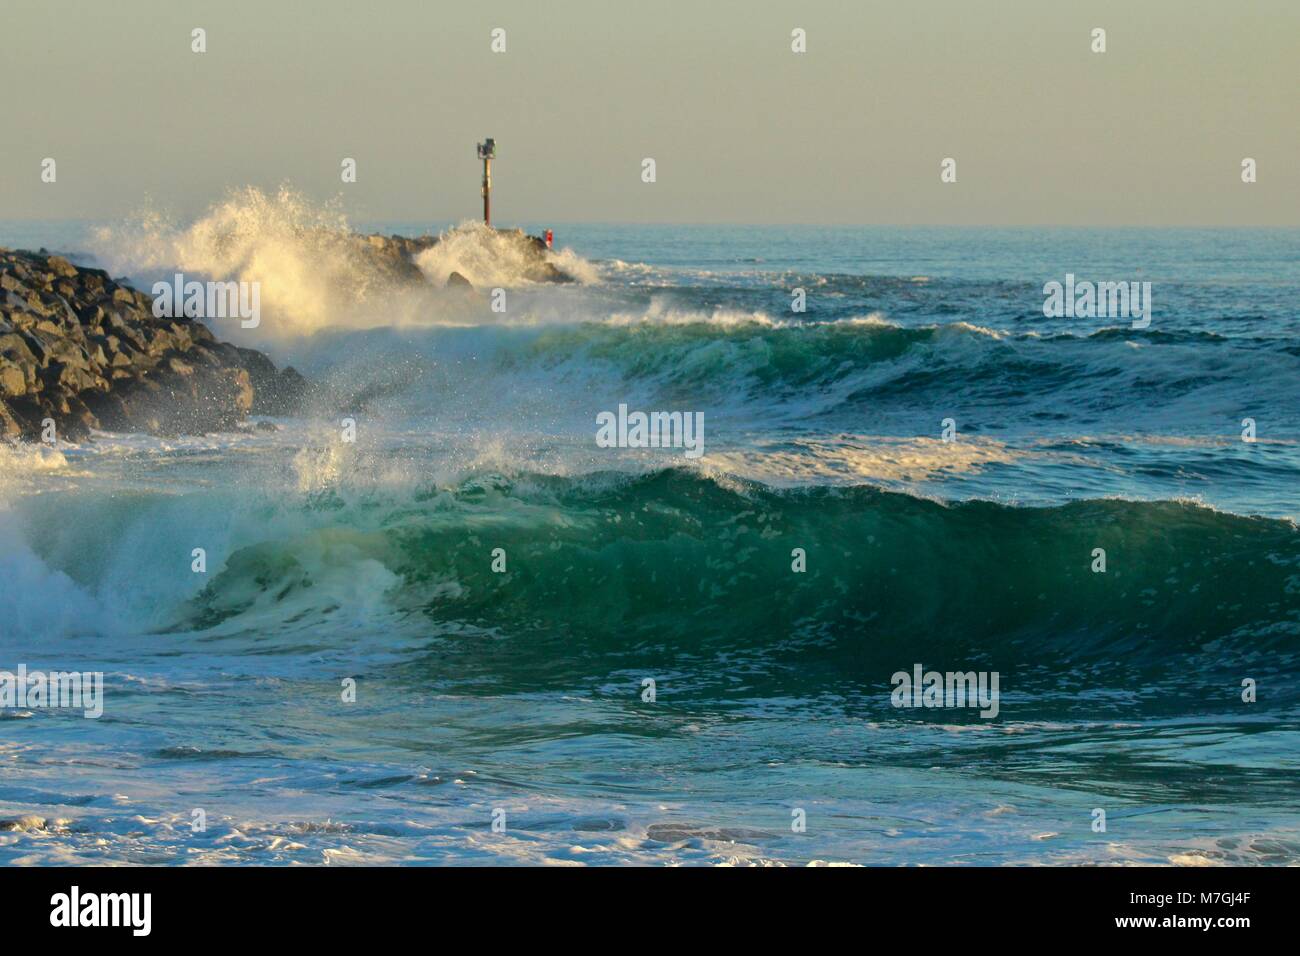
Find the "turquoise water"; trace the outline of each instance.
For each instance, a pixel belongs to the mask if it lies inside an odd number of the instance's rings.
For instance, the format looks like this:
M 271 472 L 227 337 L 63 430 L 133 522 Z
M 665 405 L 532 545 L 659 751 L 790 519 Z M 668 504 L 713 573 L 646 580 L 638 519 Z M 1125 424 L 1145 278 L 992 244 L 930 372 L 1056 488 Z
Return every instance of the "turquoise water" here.
M 7 862 L 440 863 L 1296 863 L 1300 841 L 1293 782 L 1300 757 L 1300 298 L 1300 232 L 659 227 L 550 224 L 580 284 L 530 287 L 474 247 L 421 264 L 436 283 L 454 265 L 481 288 L 506 288 L 507 312 L 390 296 L 272 222 L 238 220 L 239 255 L 194 252 L 194 231 L 140 235 L 90 224 L 0 225 L 0 244 L 69 249 L 147 285 L 174 266 L 263 282 L 263 327 L 214 330 L 296 366 L 324 390 L 319 408 L 270 432 L 172 440 L 107 434 L 84 446 L 0 452 L 0 668 L 103 670 L 106 713 L 97 721 L 59 710 L 0 710 L 0 860 Z M 704 456 L 690 460 L 677 448 L 600 448 L 595 416 L 618 407 L 703 413 Z M 1152 321 L 1043 317 L 1045 282 L 1150 281 Z M 999 710 L 894 707 L 891 677 L 922 669 L 998 674 Z M 365 224 L 412 235 L 448 224 Z M 342 440 L 342 417 L 356 421 L 356 442 Z M 805 290 L 807 312 L 790 311 L 795 288 Z

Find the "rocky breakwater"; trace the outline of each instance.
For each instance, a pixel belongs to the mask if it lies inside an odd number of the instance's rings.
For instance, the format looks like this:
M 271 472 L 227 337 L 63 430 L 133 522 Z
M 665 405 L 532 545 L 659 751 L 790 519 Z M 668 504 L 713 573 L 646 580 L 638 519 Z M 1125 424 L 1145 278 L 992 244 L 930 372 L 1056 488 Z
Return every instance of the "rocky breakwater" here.
M 574 283 L 575 278 L 556 265 L 543 238 L 529 235 L 520 229 L 496 229 L 479 224 L 467 227 L 463 226 L 442 236 L 405 237 L 374 234 L 358 237 L 374 268 L 379 272 L 393 279 L 419 282 L 428 281 L 416 261 L 421 254 L 443 242 L 456 242 L 469 237 L 479 244 L 477 250 L 484 258 L 512 262 L 517 272 L 516 278 L 529 282 L 550 283 Z M 452 271 L 448 277 L 448 285 L 468 285 L 468 280 L 458 272 Z
M 95 429 L 167 435 L 198 434 L 238 429 L 250 414 L 293 415 L 304 399 L 308 385 L 294 369 L 279 370 L 261 353 L 218 341 L 207 327 L 191 318 L 155 318 L 152 297 L 111 278 L 103 270 L 78 267 L 61 256 L 0 249 L 0 439 L 41 440 L 52 420 L 58 439 L 79 441 Z

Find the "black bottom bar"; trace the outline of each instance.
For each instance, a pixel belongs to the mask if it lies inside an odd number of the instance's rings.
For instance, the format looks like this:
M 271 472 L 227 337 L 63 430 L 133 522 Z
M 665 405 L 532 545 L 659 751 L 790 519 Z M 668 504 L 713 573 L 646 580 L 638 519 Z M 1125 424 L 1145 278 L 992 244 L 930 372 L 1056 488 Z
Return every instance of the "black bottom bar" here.
M 1166 868 L 757 870 L 747 873 L 641 869 L 601 871 L 588 869 L 266 868 L 83 869 L 27 868 L 0 871 L 6 937 L 12 944 L 28 934 L 155 940 L 178 942 L 236 939 L 262 942 L 339 942 L 360 931 L 369 947 L 389 935 L 396 942 L 417 933 L 469 933 L 494 943 L 515 934 L 534 940 L 561 931 L 566 937 L 591 939 L 602 930 L 658 936 L 669 928 L 723 922 L 731 945 L 748 935 L 764 937 L 785 922 L 822 935 L 834 924 L 877 939 L 934 932 L 938 944 L 978 932 L 1049 928 L 1069 940 L 1099 936 L 1199 935 L 1226 942 L 1254 929 L 1283 930 L 1294 923 L 1295 869 L 1178 869 Z M 71 926 L 71 922 L 113 921 L 119 926 Z M 137 897 L 103 897 L 98 894 L 150 894 Z

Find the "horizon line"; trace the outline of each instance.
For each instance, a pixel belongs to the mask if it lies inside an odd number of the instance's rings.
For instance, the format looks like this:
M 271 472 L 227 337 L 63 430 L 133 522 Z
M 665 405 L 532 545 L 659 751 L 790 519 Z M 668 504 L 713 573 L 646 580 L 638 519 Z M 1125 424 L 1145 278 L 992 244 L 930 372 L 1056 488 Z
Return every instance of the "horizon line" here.
M 1071 223 L 1067 222 L 1001 223 L 996 222 L 978 223 L 831 222 L 827 223 L 811 222 L 708 220 L 679 221 L 675 220 L 620 220 L 520 218 L 508 224 L 494 224 L 495 229 L 511 228 L 521 224 L 531 225 L 602 226 L 780 228 L 865 229 L 879 228 L 896 229 L 1032 229 L 1133 230 L 1140 229 L 1222 231 L 1259 230 L 1300 230 L 1300 222 L 1293 224 L 1259 223 L 1229 224 L 1194 223 Z M 465 222 L 481 222 L 478 217 L 437 216 L 424 218 L 357 217 L 352 225 L 419 225 L 435 223 L 451 223 L 453 227 Z M 31 224 L 60 224 L 130 222 L 131 216 L 107 217 L 1 217 L 0 223 Z M 187 221 L 196 222 L 204 217 L 200 215 Z

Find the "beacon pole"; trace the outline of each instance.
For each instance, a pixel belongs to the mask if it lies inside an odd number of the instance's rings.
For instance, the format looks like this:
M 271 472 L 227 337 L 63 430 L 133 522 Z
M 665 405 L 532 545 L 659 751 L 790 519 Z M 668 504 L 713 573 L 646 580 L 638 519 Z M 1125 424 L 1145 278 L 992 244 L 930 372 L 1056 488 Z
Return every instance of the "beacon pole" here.
M 486 225 L 491 226 L 490 198 L 491 182 L 491 162 L 495 155 L 495 142 L 493 138 L 488 138 L 482 143 L 477 145 L 477 155 L 483 162 L 482 196 L 483 200 L 483 217 Z

